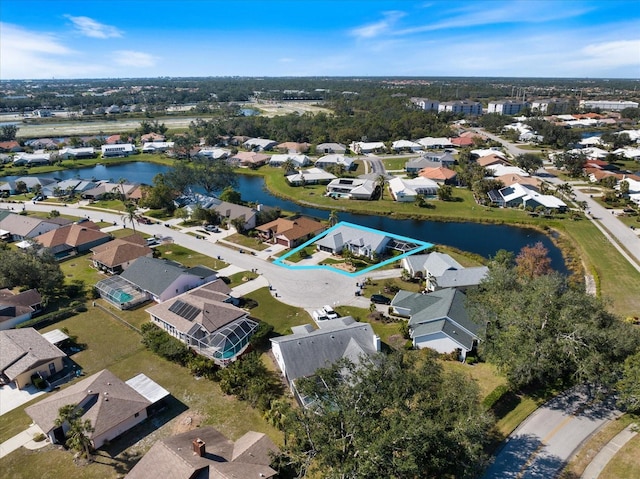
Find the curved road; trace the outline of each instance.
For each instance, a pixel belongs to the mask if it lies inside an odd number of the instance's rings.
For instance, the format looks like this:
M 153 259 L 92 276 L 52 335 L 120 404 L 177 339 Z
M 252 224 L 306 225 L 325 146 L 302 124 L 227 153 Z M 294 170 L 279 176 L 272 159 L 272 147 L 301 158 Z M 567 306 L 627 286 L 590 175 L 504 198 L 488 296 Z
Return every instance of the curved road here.
M 219 256 L 226 262 L 246 270 L 257 269 L 257 272 L 265 277 L 280 301 L 291 305 L 304 308 L 319 308 L 326 304 L 339 305 L 348 305 L 369 308 L 370 302 L 367 298 L 354 295 L 357 289 L 356 285 L 361 279 L 322 269 L 312 270 L 296 270 L 282 267 L 249 254 L 244 254 L 216 243 L 211 239 L 199 239 L 175 229 L 170 229 L 160 224 L 138 224 L 135 229 L 147 234 L 173 238 L 174 242 L 192 250 L 215 258 Z M 24 204 L 27 210 L 32 211 L 48 212 L 55 208 L 65 214 L 81 217 L 88 217 L 95 221 L 117 222 L 122 225 L 122 215 L 68 206 L 64 207 L 28 202 Z M 400 269 L 393 269 L 367 273 L 366 277 L 377 278 L 386 278 L 400 275 Z M 15 208 L 20 205 L 9 205 Z

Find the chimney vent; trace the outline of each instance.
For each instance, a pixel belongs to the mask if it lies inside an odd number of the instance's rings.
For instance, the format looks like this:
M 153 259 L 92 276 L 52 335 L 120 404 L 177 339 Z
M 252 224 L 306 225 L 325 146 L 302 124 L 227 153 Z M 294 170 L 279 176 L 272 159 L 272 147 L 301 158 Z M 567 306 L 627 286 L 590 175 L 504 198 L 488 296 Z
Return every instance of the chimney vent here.
M 206 450 L 205 443 L 202 439 L 198 438 L 194 440 L 193 439 L 192 447 L 194 454 L 200 457 L 204 457 L 206 453 Z

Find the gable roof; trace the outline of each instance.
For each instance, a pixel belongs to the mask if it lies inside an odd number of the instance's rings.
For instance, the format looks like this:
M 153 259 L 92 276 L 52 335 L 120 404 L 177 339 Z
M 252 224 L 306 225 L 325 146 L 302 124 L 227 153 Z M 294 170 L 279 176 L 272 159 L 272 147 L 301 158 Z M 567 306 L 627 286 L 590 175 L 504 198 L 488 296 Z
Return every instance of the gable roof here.
M 368 247 L 373 251 L 378 252 L 380 248 L 388 242 L 391 238 L 383 234 L 352 227 L 347 225 L 341 225 L 316 242 L 316 245 L 324 246 L 334 250 L 341 251 L 345 244 L 361 247 Z
M 439 288 L 448 288 L 465 287 L 477 285 L 487 276 L 489 269 L 485 266 L 481 266 L 477 267 L 465 268 L 454 270 L 447 270 L 442 275 L 437 278 L 437 283 Z
M 429 179 L 440 180 L 450 180 L 456 177 L 457 173 L 450 169 L 443 166 L 433 168 L 427 167 L 419 171 L 419 176 Z
M 357 322 L 350 316 L 330 320 L 320 329 L 311 331 L 307 329 L 297 328 L 295 334 L 273 338 L 271 338 L 271 342 L 279 346 L 285 366 L 287 378 L 292 381 L 298 378 L 311 376 L 320 368 L 328 367 L 340 359 L 346 357 L 357 363 L 361 356 L 376 353 L 375 341 L 376 337 L 370 324 Z
M 445 271 L 463 269 L 463 266 L 458 263 L 454 258 L 447 254 L 438 252 L 433 252 L 425 255 L 425 260 L 422 267 L 431 275 L 437 277 L 441 276 Z
M 37 233 L 37 228 L 48 223 L 58 224 L 47 219 L 31 216 L 25 216 L 13 213 L 11 213 L 0 219 L 0 229 L 8 231 L 17 236 L 26 237 L 33 233 L 33 234 Z
M 90 420 L 94 430 L 89 436 L 93 438 L 101 435 L 149 406 L 151 402 L 108 370 L 105 369 L 58 392 L 25 409 L 25 411 L 44 432 L 49 432 L 54 428 L 59 409 L 64 406 L 73 404 L 77 405 L 85 403 L 82 418 Z
M 203 266 L 199 269 L 193 271 L 177 263 L 163 259 L 159 259 L 143 256 L 136 259 L 120 276 L 122 278 L 143 290 L 155 295 L 159 296 L 177 279 L 182 275 L 189 274 L 203 278 L 216 275 L 216 272 Z M 202 275 L 208 273 L 207 277 Z
M 272 453 L 278 453 L 278 448 L 265 434 L 249 431 L 234 443 L 211 426 L 207 426 L 186 432 L 157 441 L 127 475 L 126 479 L 155 479 L 165 477 L 175 479 L 197 479 L 268 478 L 275 476 L 276 471 L 269 467 Z M 204 444 L 205 454 L 201 456 L 193 452 L 193 445 L 196 441 Z
M 4 374 L 11 381 L 21 374 L 30 370 L 37 366 L 51 361 L 66 356 L 61 350 L 52 344 L 33 328 L 23 328 L 0 331 L 0 374 Z

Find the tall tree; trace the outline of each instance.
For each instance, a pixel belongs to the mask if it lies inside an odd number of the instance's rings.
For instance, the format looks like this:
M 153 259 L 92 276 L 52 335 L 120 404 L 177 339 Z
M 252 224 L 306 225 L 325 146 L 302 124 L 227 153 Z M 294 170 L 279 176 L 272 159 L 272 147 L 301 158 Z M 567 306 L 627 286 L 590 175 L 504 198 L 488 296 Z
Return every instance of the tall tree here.
M 66 427 L 66 446 L 73 450 L 80 453 L 84 453 L 87 459 L 91 460 L 91 449 L 92 443 L 90 435 L 94 430 L 90 420 L 86 419 L 82 420 L 83 409 L 74 404 L 70 404 L 61 407 L 58 412 L 58 417 L 53 421 L 56 427 Z
M 480 403 L 477 385 L 461 374 L 444 372 L 432 355 L 425 351 L 419 355 L 397 353 L 364 361 L 359 365 L 344 361 L 316 372 L 314 377 L 299 381 L 298 387 L 304 396 L 313 401 L 309 407 L 294 410 L 292 419 L 288 422 L 291 432 L 285 453 L 297 463 L 300 478 L 309 470 L 322 471 L 322 477 L 335 478 L 378 477 L 408 478 L 474 477 L 486 463 L 484 450 L 492 420 Z
M 636 353 L 626 358 L 624 365 L 622 377 L 617 386 L 619 397 L 618 404 L 622 407 L 630 412 L 635 413 L 640 412 L 640 349 Z
M 380 200 L 384 199 L 384 192 L 386 184 L 386 179 L 384 175 L 381 174 L 376 177 L 375 182 L 378 189 L 379 187 L 380 194 L 379 198 Z
M 227 162 L 223 161 L 211 160 L 203 158 L 197 158 L 192 162 L 193 168 L 193 177 L 195 180 L 195 184 L 203 188 L 207 194 L 212 194 L 215 192 L 220 191 L 227 187 L 235 188 L 238 184 L 237 175 L 231 166 Z
M 336 210 L 331 210 L 331 211 L 328 218 L 329 224 L 330 226 L 334 226 L 339 222 L 338 213 Z
M 543 166 L 543 162 L 542 158 L 538 155 L 534 153 L 524 153 L 516 156 L 515 161 L 516 165 L 526 171 L 527 173 L 532 174 L 536 171 Z
M 539 276 L 548 274 L 552 271 L 550 258 L 548 256 L 548 251 L 541 242 L 537 242 L 535 245 L 523 247 L 515 260 L 518 274 L 529 278 L 533 278 Z

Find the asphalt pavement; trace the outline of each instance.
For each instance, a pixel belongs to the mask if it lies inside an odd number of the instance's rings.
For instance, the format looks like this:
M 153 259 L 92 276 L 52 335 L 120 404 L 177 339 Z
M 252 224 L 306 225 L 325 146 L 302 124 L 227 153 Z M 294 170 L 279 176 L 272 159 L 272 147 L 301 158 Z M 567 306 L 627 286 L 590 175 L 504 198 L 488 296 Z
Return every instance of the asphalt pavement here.
M 530 415 L 506 440 L 496 456 L 493 463 L 484 475 L 484 479 L 552 479 L 558 475 L 575 452 L 581 447 L 582 443 L 594 433 L 605 423 L 620 414 L 615 408 L 613 399 L 602 401 L 594 401 L 585 388 L 575 388 L 556 397 Z

